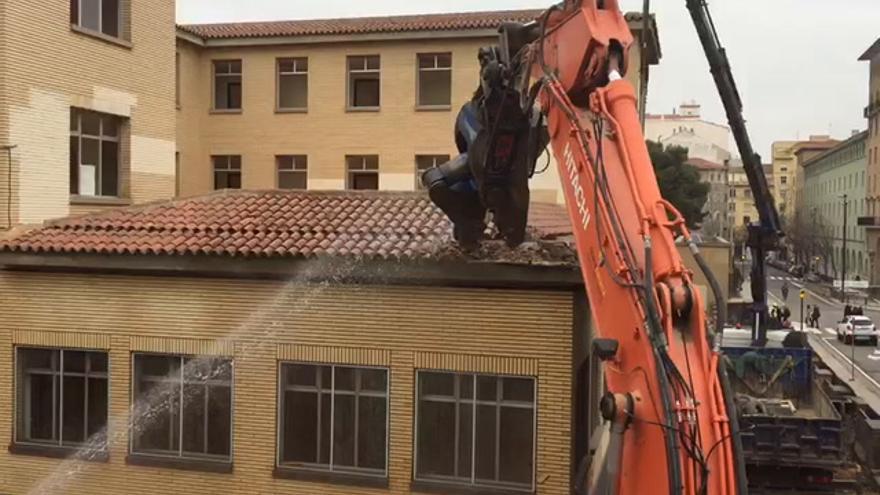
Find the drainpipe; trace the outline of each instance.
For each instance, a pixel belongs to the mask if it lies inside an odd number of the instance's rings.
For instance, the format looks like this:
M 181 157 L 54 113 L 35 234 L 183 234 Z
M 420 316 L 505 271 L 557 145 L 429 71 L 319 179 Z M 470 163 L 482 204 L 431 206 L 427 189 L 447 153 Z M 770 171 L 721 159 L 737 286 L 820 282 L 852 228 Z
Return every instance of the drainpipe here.
M 7 145 L 3 146 L 0 146 L 0 150 L 5 150 L 7 154 L 7 168 L 8 166 L 7 181 L 8 190 L 7 199 L 7 226 L 10 230 L 13 227 L 12 222 L 12 204 L 13 200 L 12 181 L 13 155 L 12 153 L 13 149 L 17 148 L 17 145 Z

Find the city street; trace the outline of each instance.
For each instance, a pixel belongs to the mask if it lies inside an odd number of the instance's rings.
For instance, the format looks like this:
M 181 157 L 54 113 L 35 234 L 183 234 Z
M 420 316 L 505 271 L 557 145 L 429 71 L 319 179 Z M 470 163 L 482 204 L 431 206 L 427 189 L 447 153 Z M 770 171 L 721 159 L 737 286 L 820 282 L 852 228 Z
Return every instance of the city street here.
M 837 340 L 836 335 L 836 324 L 843 316 L 843 302 L 817 293 L 806 286 L 808 292 L 804 305 L 818 305 L 821 313 L 820 328 L 810 328 L 806 330 L 819 339 L 834 353 L 849 364 L 852 351 L 852 347 Z M 800 290 L 805 287 L 803 282 L 787 273 L 768 266 L 768 288 L 771 303 L 784 304 L 781 290 L 783 285 L 787 280 L 790 288 L 787 303 L 792 313 L 792 321 L 795 327 L 799 329 L 801 320 L 799 294 Z M 856 372 L 873 381 L 873 385 L 880 389 L 880 360 L 869 359 L 875 348 L 869 344 L 861 343 L 855 346 L 855 356 Z M 865 316 L 871 318 L 875 323 L 880 322 L 880 311 L 865 308 Z M 856 303 L 863 304 L 864 300 Z

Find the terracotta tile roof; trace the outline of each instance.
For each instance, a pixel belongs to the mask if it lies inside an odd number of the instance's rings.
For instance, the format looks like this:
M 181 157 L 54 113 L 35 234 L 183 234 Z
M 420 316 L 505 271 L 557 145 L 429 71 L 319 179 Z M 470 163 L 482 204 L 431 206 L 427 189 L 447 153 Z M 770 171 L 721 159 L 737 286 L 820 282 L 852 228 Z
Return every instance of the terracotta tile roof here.
M 336 35 L 415 32 L 420 31 L 445 31 L 495 29 L 503 22 L 511 21 L 526 22 L 536 19 L 544 11 L 540 10 L 509 10 L 466 13 L 453 13 L 375 17 L 276 21 L 179 25 L 181 30 L 206 39 Z
M 686 163 L 700 170 L 723 170 L 725 167 L 721 164 L 707 160 L 699 158 L 689 158 Z
M 206 255 L 230 257 L 340 257 L 399 260 L 466 258 L 517 264 L 575 264 L 574 252 L 564 243 L 555 241 L 568 217 L 563 209 L 552 205 L 539 205 L 534 208 L 535 225 L 530 228 L 530 242 L 513 251 L 502 246 L 500 241 L 487 242 L 477 253 L 463 253 L 451 239 L 451 224 L 423 193 L 357 192 L 225 191 L 205 196 L 137 206 L 51 222 L 42 227 L 16 234 L 0 242 L 0 253 L 77 253 L 127 255 Z

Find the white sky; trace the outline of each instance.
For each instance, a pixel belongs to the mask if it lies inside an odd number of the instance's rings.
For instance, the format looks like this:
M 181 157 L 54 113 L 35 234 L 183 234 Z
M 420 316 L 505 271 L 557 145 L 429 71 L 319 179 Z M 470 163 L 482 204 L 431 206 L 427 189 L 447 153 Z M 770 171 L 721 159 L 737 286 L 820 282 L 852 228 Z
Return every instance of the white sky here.
M 830 134 L 838 138 L 848 137 L 853 130 L 867 127 L 861 112 L 868 100 L 868 64 L 856 60 L 880 35 L 880 0 L 711 0 L 710 4 L 722 42 L 727 49 L 742 96 L 753 142 L 766 161 L 770 162 L 770 143 L 776 140 L 806 138 L 811 134 Z M 188 23 L 365 16 L 545 7 L 557 0 L 369 0 L 177 0 L 178 23 Z M 663 56 L 660 66 L 652 68 L 648 108 L 651 113 L 669 112 L 681 102 L 693 99 L 702 104 L 706 118 L 720 122 L 726 120 L 703 54 L 685 7 L 685 0 L 652 0 L 652 10 L 657 13 Z M 642 0 L 620 0 L 624 10 L 641 10 Z

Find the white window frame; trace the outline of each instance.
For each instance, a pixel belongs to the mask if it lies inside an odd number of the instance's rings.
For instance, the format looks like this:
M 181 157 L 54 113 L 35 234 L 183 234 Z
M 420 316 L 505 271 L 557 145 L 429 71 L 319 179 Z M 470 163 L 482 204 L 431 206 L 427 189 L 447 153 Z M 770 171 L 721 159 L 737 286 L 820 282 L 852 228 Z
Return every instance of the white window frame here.
M 277 379 L 276 424 L 276 467 L 283 469 L 361 476 L 375 478 L 388 478 L 389 472 L 391 441 L 390 421 L 391 407 L 390 387 L 392 374 L 390 367 L 346 364 L 321 363 L 285 360 L 278 363 Z M 370 469 L 346 467 L 334 468 L 333 456 L 334 442 L 335 397 L 337 393 L 335 386 L 336 368 L 360 369 L 384 371 L 386 375 L 386 385 L 384 396 L 386 403 L 386 415 L 385 466 L 382 474 Z M 330 397 L 331 410 L 330 415 L 329 463 L 325 465 L 300 463 L 296 466 L 290 466 L 283 463 L 281 459 L 284 434 L 283 430 L 284 392 L 288 390 L 296 390 L 298 386 L 285 387 L 284 370 L 286 365 L 321 367 L 329 367 L 331 380 Z M 383 397 L 375 392 L 370 392 L 361 394 L 372 397 Z M 320 435 L 318 441 L 319 445 L 321 441 Z M 357 436 L 354 443 L 357 445 Z
M 381 189 L 381 184 L 379 183 L 381 179 L 380 174 L 381 166 L 379 158 L 379 155 L 345 155 L 346 185 L 346 190 L 354 190 L 354 174 L 361 173 L 374 173 L 377 177 L 377 190 Z M 367 160 L 374 157 L 376 160 L 376 168 L 369 168 Z M 360 166 L 352 166 L 351 160 L 358 158 L 360 159 Z
M 243 75 L 244 63 L 242 59 L 215 59 L 211 61 L 212 67 L 211 90 L 212 99 L 211 104 L 212 113 L 239 113 L 243 112 L 244 102 L 244 84 Z M 230 78 L 231 77 L 238 77 L 241 95 L 240 107 L 236 108 L 231 108 L 228 100 L 225 108 L 217 108 L 217 87 L 218 77 Z M 218 72 L 218 64 L 227 64 L 228 72 Z M 234 73 L 233 64 L 239 63 L 239 71 Z
M 371 55 L 354 55 L 346 57 L 346 107 L 347 111 L 378 111 L 381 109 L 382 99 L 381 66 L 381 56 L 377 54 Z M 377 77 L 378 85 L 378 100 L 379 104 L 376 106 L 354 106 L 355 94 L 355 85 L 353 85 L 353 79 L 359 75 L 373 75 L 374 73 Z M 378 68 L 374 69 L 369 69 L 369 60 L 373 58 L 377 59 L 378 64 Z M 353 69 L 352 62 L 358 59 L 362 60 L 361 68 Z
M 276 112 L 283 113 L 287 112 L 292 113 L 304 113 L 308 111 L 309 89 L 309 70 L 308 72 L 309 61 L 308 57 L 281 57 L 276 59 Z M 306 105 L 303 107 L 281 107 L 281 85 L 283 77 L 303 77 L 306 81 Z M 292 71 L 282 71 L 282 63 L 292 62 L 294 67 Z M 305 69 L 301 71 L 300 66 L 305 61 Z
M 538 377 L 517 375 L 457 371 L 433 369 L 416 369 L 414 376 L 415 380 L 414 389 L 415 412 L 412 449 L 413 454 L 412 479 L 418 482 L 430 484 L 445 484 L 473 488 L 502 489 L 527 493 L 532 493 L 536 490 L 537 480 L 538 429 L 537 429 L 539 386 Z M 531 407 L 533 412 L 532 464 L 531 487 L 526 487 L 522 485 L 500 483 L 492 484 L 478 483 L 475 474 L 475 461 L 474 457 L 476 441 L 476 406 L 482 402 L 486 405 L 497 405 L 498 402 L 481 401 L 477 399 L 477 378 L 482 376 L 496 378 L 529 379 L 533 381 L 534 400 Z M 436 373 L 466 376 L 470 375 L 473 380 L 474 407 L 472 417 L 471 477 L 470 482 L 463 482 L 458 478 L 422 478 L 418 476 L 418 445 L 421 396 L 420 389 L 421 385 L 420 375 L 423 373 Z M 460 399 L 456 397 L 452 401 L 457 403 L 468 402 L 468 399 Z M 503 395 L 503 385 L 496 388 L 496 394 Z M 496 443 L 500 443 L 500 436 L 496 434 Z M 500 423 L 496 423 L 496 433 L 500 428 Z M 496 456 L 496 464 L 500 461 Z
M 184 359 L 217 359 L 228 360 L 230 364 L 230 377 L 229 381 L 230 395 L 230 421 L 229 456 L 207 454 L 195 455 L 183 453 L 183 412 L 184 400 L 180 400 L 178 415 L 179 426 L 178 450 L 176 456 L 168 453 L 172 451 L 157 451 L 135 450 L 135 433 L 130 432 L 128 451 L 130 455 L 166 459 L 203 461 L 221 464 L 232 464 L 235 452 L 234 436 L 235 430 L 235 359 L 231 356 L 201 356 L 181 354 L 146 352 L 131 352 L 131 394 L 132 402 L 131 407 L 134 411 L 138 400 L 137 389 L 138 379 L 136 362 L 137 356 L 155 356 L 167 358 L 176 358 L 180 359 L 179 372 L 179 377 L 172 378 L 168 375 L 162 380 L 147 380 L 151 381 L 179 381 L 181 398 L 183 398 L 183 389 L 186 384 L 184 376 Z M 208 422 L 206 414 L 205 425 Z M 205 439 L 207 443 L 207 434 Z
M 283 174 L 299 174 L 301 173 L 305 175 L 305 188 L 301 190 L 308 190 L 308 155 L 276 155 L 275 159 L 276 165 L 276 189 L 281 189 L 281 178 Z M 293 168 L 282 168 L 281 160 L 288 158 L 292 159 L 291 166 Z M 297 190 L 295 189 L 283 189 L 286 190 Z
M 416 69 L 417 73 L 416 84 L 416 108 L 423 110 L 447 110 L 451 109 L 453 88 L 453 54 L 450 52 L 439 52 L 437 53 L 420 53 L 416 55 Z M 450 102 L 446 104 L 435 105 L 421 104 L 421 82 L 423 72 L 449 72 L 449 82 Z M 432 57 L 433 66 L 422 68 L 421 63 L 423 57 Z M 449 56 L 449 64 L 446 68 L 440 64 L 440 56 Z
M 72 449 L 91 444 L 88 437 L 85 442 L 78 442 L 67 445 L 63 445 L 64 385 L 64 375 L 69 376 L 103 378 L 107 383 L 106 415 L 107 421 L 105 428 L 109 428 L 111 396 L 112 391 L 110 382 L 111 370 L 111 365 L 109 353 L 106 349 L 84 349 L 61 347 L 53 347 L 22 345 L 15 345 L 14 350 L 14 357 L 13 370 L 14 375 L 12 440 L 14 445 L 40 446 Z M 18 391 L 24 386 L 21 382 L 23 371 L 20 367 L 20 350 L 41 350 L 58 352 L 58 372 L 53 371 L 38 374 L 58 376 L 58 382 L 59 394 L 55 393 L 53 380 L 53 436 L 57 436 L 57 441 L 20 440 L 18 431 L 22 413 L 27 418 L 23 421 L 29 425 L 30 400 L 25 399 L 22 410 L 18 401 Z M 107 372 L 93 372 L 88 369 L 84 372 L 64 372 L 64 351 L 71 352 L 100 353 L 105 354 L 107 362 Z M 88 435 L 88 386 L 86 386 L 86 396 L 84 400 L 86 405 L 85 424 L 84 434 Z M 106 453 L 108 445 L 105 436 L 105 441 L 100 451 Z M 57 407 L 58 414 L 56 419 L 54 411 Z M 25 395 L 29 395 L 29 389 L 25 389 Z
M 238 190 L 243 189 L 243 159 L 242 155 L 210 155 L 211 165 L 213 190 L 222 190 L 226 189 L 233 190 Z M 238 172 L 239 176 L 239 188 L 231 188 L 227 187 L 222 189 L 217 188 L 217 172 L 226 172 L 227 174 L 233 172 Z M 235 156 L 238 158 L 239 164 L 238 168 L 233 168 L 232 160 Z M 224 159 L 225 161 L 225 165 L 219 168 L 215 160 Z

